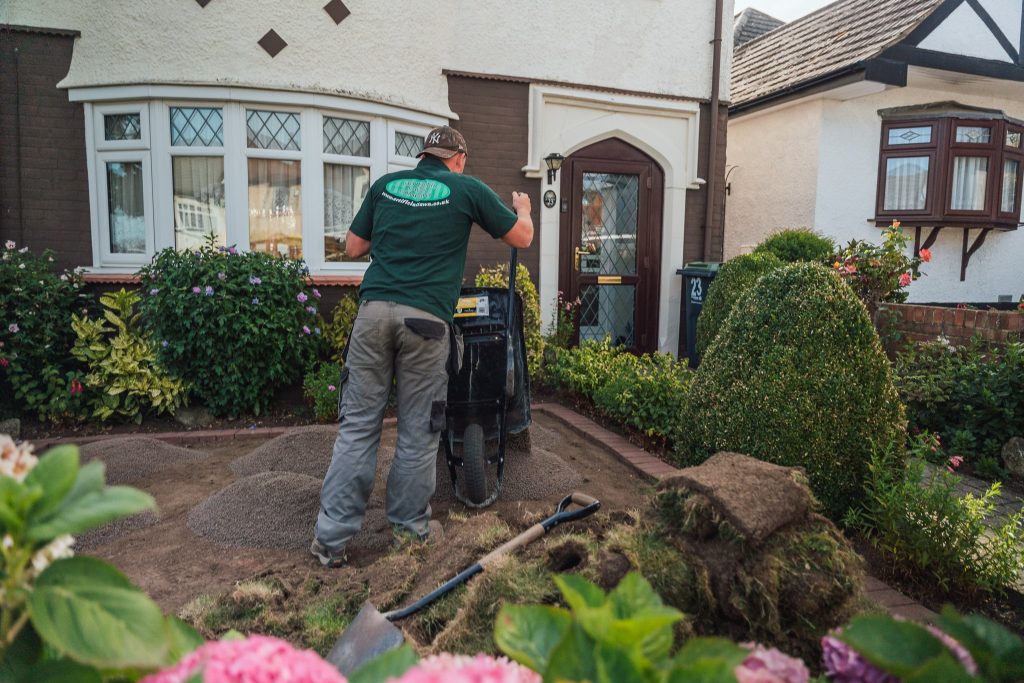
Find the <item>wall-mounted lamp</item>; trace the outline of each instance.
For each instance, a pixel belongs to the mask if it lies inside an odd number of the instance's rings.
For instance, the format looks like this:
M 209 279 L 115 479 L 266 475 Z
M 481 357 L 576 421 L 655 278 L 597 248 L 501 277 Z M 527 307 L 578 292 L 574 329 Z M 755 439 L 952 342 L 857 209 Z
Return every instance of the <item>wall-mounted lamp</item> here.
M 548 183 L 549 185 L 553 184 L 555 178 L 565 158 L 560 153 L 550 153 L 544 160 L 548 170 Z

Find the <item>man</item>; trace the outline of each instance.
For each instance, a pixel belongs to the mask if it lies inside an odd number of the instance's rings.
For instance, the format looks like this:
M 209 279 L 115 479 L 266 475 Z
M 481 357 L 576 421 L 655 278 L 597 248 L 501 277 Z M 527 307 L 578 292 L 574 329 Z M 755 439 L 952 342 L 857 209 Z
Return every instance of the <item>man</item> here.
M 387 516 L 392 525 L 423 540 L 441 525 L 431 521 L 429 501 L 435 490 L 435 460 L 447 392 L 448 329 L 459 294 L 470 231 L 474 223 L 512 247 L 528 248 L 534 233 L 529 196 L 514 191 L 512 198 L 513 212 L 482 181 L 463 175 L 469 150 L 460 132 L 444 125 L 427 133 L 417 168 L 389 174 L 375 181 L 354 219 L 345 242 L 349 257 L 372 256 L 360 290 L 360 307 L 349 341 L 342 391 L 339 431 L 321 494 L 321 506 L 310 551 L 324 566 L 335 567 L 345 563 L 345 546 L 360 529 L 374 481 L 382 421 L 393 378 L 397 383 L 398 431 L 395 455 L 387 481 Z

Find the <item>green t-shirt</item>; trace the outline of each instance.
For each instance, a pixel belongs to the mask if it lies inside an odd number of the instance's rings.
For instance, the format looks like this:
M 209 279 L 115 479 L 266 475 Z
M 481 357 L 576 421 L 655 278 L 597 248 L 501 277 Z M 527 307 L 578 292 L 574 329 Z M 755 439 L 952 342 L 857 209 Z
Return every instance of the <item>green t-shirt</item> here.
M 349 228 L 358 236 L 370 241 L 371 262 L 360 289 L 360 299 L 390 301 L 416 307 L 451 322 L 460 290 L 470 231 L 475 222 L 495 238 L 503 237 L 516 223 L 517 217 L 500 199 L 495 192 L 478 179 L 452 172 L 438 159 L 426 155 L 414 169 L 388 174 L 374 182 Z

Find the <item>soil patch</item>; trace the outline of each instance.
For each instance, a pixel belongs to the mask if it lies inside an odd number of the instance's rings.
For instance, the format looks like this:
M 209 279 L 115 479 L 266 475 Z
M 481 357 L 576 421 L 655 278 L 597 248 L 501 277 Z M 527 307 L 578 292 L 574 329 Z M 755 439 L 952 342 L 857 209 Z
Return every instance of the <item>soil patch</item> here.
M 254 577 L 271 577 L 289 592 L 320 584 L 351 593 L 367 590 L 370 600 L 402 604 L 431 590 L 501 542 L 552 513 L 559 500 L 576 488 L 603 501 L 603 513 L 637 507 L 653 487 L 617 458 L 549 416 L 535 413 L 530 433 L 531 453 L 509 449 L 504 492 L 496 503 L 485 511 L 470 510 L 454 500 L 443 456 L 438 461 L 438 490 L 432 503 L 433 515 L 445 527 L 442 541 L 392 550 L 392 535 L 384 513 L 384 485 L 395 442 L 395 427 L 385 428 L 378 457 L 377 482 L 361 532 L 349 547 L 350 564 L 341 570 L 322 569 L 307 552 L 318 503 L 321 476 L 329 463 L 334 427 L 304 427 L 271 440 L 257 438 L 201 444 L 195 449 L 183 449 L 191 455 L 206 453 L 205 459 L 161 458 L 160 468 L 127 467 L 131 484 L 149 492 L 158 502 L 160 516 L 143 527 L 124 523 L 89 542 L 89 552 L 111 561 L 170 612 L 176 612 L 200 594 L 219 595 Z M 114 448 L 101 443 L 89 445 L 113 461 Z M 143 455 L 154 452 L 155 444 L 136 442 Z M 552 532 L 552 536 L 571 531 L 568 527 Z M 587 526 L 588 520 L 570 526 Z M 543 543 L 531 552 L 542 552 Z

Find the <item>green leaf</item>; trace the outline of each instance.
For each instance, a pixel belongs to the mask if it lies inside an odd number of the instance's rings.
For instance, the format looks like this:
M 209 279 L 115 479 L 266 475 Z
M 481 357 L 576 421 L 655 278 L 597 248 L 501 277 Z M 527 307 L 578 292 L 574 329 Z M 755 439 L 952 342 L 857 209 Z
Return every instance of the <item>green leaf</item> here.
M 638 647 L 646 657 L 655 662 L 668 656 L 674 643 L 672 625 L 682 619 L 682 613 L 670 608 L 660 608 L 659 612 L 650 611 L 645 616 L 611 621 L 602 639 L 616 644 L 622 647 Z
M 28 474 L 24 482 L 26 486 L 38 485 L 43 491 L 41 498 L 33 505 L 32 515 L 43 515 L 57 508 L 66 495 L 71 491 L 77 478 L 79 467 L 79 455 L 77 447 L 72 445 L 61 445 L 48 451 Z
M 2 654 L 0 661 L 0 681 L 12 681 L 29 680 L 27 675 L 42 656 L 42 642 L 31 624 L 26 624 L 18 634 L 14 641 Z
M 631 572 L 626 575 L 607 597 L 614 607 L 616 618 L 629 618 L 642 612 L 647 609 L 656 609 L 664 607 L 660 597 L 639 572 Z M 679 613 L 680 619 L 683 614 Z
M 98 492 L 91 492 L 70 503 L 66 501 L 48 518 L 41 520 L 31 520 L 26 534 L 31 540 L 44 541 L 65 534 L 75 534 L 101 526 L 106 523 L 156 507 L 154 499 L 148 494 L 130 487 L 110 487 Z
M 944 683 L 969 683 L 974 680 L 965 670 L 961 664 L 955 660 L 951 652 L 947 649 L 911 673 L 902 677 L 903 683 L 933 683 L 937 681 Z
M 728 639 L 711 637 L 703 637 L 689 640 L 679 651 L 674 658 L 674 665 L 681 667 L 689 667 L 705 661 L 723 661 L 733 668 L 741 663 L 746 658 L 748 651 L 740 647 Z
M 648 667 L 646 672 L 639 662 L 634 660 L 623 650 L 607 643 L 599 643 L 594 653 L 596 663 L 597 679 L 599 683 L 618 683 L 626 681 L 644 681 L 652 670 Z
M 736 683 L 737 679 L 735 673 L 736 666 L 720 659 L 703 659 L 687 665 L 678 665 L 672 668 L 666 678 L 664 683 Z
M 962 616 L 948 605 L 943 611 L 938 624 L 941 629 L 962 644 L 971 654 L 978 666 L 980 672 L 993 681 L 1016 681 L 1024 678 L 1024 644 L 1020 638 L 1000 625 L 978 615 Z
M 590 607 L 600 607 L 606 603 L 605 593 L 597 586 L 576 575 L 566 574 L 556 576 L 554 579 L 570 608 L 575 611 Z
M 105 669 L 128 668 L 156 668 L 166 662 L 168 649 L 168 638 L 165 619 L 158 606 L 112 566 L 100 560 L 83 556 L 60 560 L 52 564 L 37 578 L 35 588 L 29 598 L 31 621 L 42 638 L 50 645 L 78 661 Z
M 501 651 L 512 659 L 537 672 L 546 670 L 552 651 L 565 637 L 572 625 L 572 617 L 566 610 L 550 606 L 532 605 L 504 605 L 498 613 L 495 624 L 495 642 Z
M 405 644 L 398 648 L 385 652 L 364 665 L 346 679 L 351 683 L 379 683 L 394 678 L 398 678 L 415 665 L 418 660 L 416 653 L 409 645 Z
M 947 651 L 943 644 L 922 627 L 909 622 L 895 621 L 890 617 L 876 616 L 858 616 L 845 628 L 839 638 L 851 646 L 871 663 L 886 671 L 902 678 L 914 672 L 930 660 Z
M 169 645 L 167 659 L 164 664 L 169 666 L 175 664 L 183 658 L 204 644 L 206 640 L 190 625 L 177 617 L 171 616 L 166 618 L 166 626 Z
M 65 498 L 63 503 L 68 504 L 74 502 L 89 493 L 102 491 L 105 483 L 105 465 L 100 461 L 94 461 L 84 465 L 79 468 L 77 477 L 71 490 Z
M 574 623 L 569 629 L 566 635 L 551 652 L 548 665 L 544 670 L 543 677 L 544 683 L 552 683 L 564 681 L 596 681 L 597 673 L 594 652 L 596 644 L 579 625 Z
M 27 675 L 18 680 L 18 683 L 103 683 L 103 677 L 100 672 L 93 668 L 68 659 L 62 659 L 46 662 L 33 668 Z

